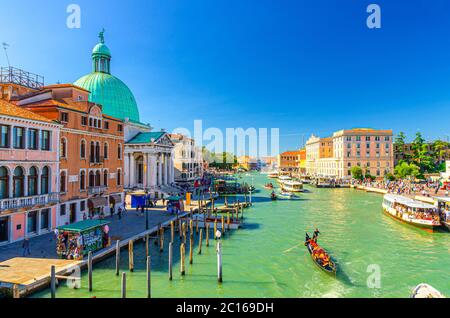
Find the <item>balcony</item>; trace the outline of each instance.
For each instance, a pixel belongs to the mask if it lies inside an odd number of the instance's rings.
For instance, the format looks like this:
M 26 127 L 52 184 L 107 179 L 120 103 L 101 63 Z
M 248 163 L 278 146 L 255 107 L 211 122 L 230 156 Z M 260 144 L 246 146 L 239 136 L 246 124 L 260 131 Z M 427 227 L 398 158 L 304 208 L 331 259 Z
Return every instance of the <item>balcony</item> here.
M 10 210 L 13 209 L 30 208 L 36 206 L 44 206 L 50 204 L 54 204 L 59 203 L 60 199 L 60 193 L 51 193 L 49 194 L 42 195 L 27 197 L 4 199 L 0 200 L 0 211 Z
M 102 165 L 104 162 L 104 157 L 100 156 L 101 157 L 90 156 L 90 164 L 91 166 L 96 165 Z
M 107 187 L 105 186 L 96 186 L 92 187 L 89 187 L 88 190 L 89 194 L 92 195 L 98 195 L 102 194 L 107 191 Z

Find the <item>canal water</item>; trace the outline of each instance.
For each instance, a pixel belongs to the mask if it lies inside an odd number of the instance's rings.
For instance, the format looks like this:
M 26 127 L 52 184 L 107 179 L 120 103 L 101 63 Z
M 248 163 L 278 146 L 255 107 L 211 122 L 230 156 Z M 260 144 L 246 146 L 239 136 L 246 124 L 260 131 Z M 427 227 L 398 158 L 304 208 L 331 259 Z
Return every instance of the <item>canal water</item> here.
M 425 281 L 450 297 L 448 275 L 450 264 L 450 233 L 430 233 L 398 222 L 383 214 L 381 208 L 382 196 L 351 189 L 318 189 L 307 186 L 309 193 L 300 194 L 300 199 L 295 201 L 283 200 L 273 202 L 269 199 L 270 191 L 263 189 L 263 184 L 270 182 L 266 175 L 252 174 L 253 178 L 245 175 L 242 181 L 253 182 L 258 190 L 253 196 L 254 207 L 245 211 L 245 227 L 226 236 L 223 245 L 223 285 L 218 285 L 216 277 L 216 257 L 214 243 L 208 249 L 203 245 L 203 255 L 197 255 L 197 243 L 195 247 L 194 265 L 186 264 L 186 277 L 179 276 L 179 239 L 175 239 L 174 272 L 174 281 L 168 281 L 168 261 L 167 248 L 161 255 L 156 245 L 151 247 L 152 265 L 152 296 L 159 298 L 174 297 L 178 298 L 205 297 L 286 297 L 290 298 L 305 297 L 409 297 L 411 290 L 418 284 Z M 120 278 L 115 276 L 115 259 L 113 257 L 94 266 L 94 291 L 89 293 L 87 289 L 87 275 L 83 272 L 81 288 L 76 290 L 61 285 L 57 291 L 57 298 L 109 297 L 120 297 Z M 303 243 L 306 231 L 312 232 L 316 226 L 321 230 L 320 244 L 329 251 L 338 264 L 338 274 L 335 278 L 321 271 L 312 261 Z M 136 244 L 135 249 L 135 270 L 132 274 L 127 270 L 128 260 L 126 251 L 122 252 L 121 267 L 127 274 L 127 297 L 146 297 L 145 249 L 143 244 Z M 49 291 L 43 291 L 33 297 L 50 297 Z M 376 272 L 380 273 L 378 282 Z

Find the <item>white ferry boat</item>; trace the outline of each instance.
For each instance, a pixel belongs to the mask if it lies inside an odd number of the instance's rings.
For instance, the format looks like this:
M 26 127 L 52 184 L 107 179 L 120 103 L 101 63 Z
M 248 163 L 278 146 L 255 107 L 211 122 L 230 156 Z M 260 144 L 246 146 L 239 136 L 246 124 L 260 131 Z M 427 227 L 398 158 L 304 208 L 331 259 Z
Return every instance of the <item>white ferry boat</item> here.
M 275 171 L 274 172 L 270 172 L 268 173 L 268 177 L 274 179 L 279 177 L 279 173 Z
M 283 190 L 289 192 L 302 192 L 304 191 L 303 187 L 303 183 L 299 181 L 293 180 L 287 180 L 285 181 L 281 181 L 281 185 Z
M 390 216 L 402 222 L 421 228 L 435 230 L 441 227 L 440 217 L 438 210 L 435 206 L 405 197 L 398 195 L 387 194 L 384 196 L 383 207 L 384 212 Z
M 438 207 L 441 214 L 441 221 L 444 226 L 449 230 L 450 230 L 450 197 L 436 197 L 434 198 L 438 203 Z

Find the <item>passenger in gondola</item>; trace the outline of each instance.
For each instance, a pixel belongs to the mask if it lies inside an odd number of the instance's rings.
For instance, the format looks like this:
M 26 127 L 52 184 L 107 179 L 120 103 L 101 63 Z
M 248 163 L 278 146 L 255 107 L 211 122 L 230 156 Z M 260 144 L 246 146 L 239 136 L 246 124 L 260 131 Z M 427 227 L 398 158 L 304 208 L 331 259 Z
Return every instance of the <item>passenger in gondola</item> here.
M 311 239 L 308 233 L 306 233 L 306 239 L 305 237 L 306 246 L 308 244 Z

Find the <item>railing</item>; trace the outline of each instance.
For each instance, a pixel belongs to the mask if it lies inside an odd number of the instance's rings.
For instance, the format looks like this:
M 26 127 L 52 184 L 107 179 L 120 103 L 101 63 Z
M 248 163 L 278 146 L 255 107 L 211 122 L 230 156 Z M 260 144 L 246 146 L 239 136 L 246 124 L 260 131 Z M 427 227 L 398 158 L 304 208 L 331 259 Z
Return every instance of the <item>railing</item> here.
M 14 198 L 0 200 L 0 211 L 8 210 L 10 209 L 14 209 L 27 208 L 39 205 L 45 205 L 55 203 L 59 203 L 60 199 L 60 193 L 51 193 L 49 194 L 41 195 L 28 197 Z
M 101 157 L 90 156 L 90 164 L 93 165 L 99 165 L 104 163 L 104 157 L 100 156 Z
M 89 187 L 88 190 L 89 194 L 94 195 L 96 195 L 104 193 L 106 190 L 107 192 L 107 187 L 105 186 L 95 186 L 93 187 Z
M 2 67 L 0 70 L 0 83 L 11 83 L 16 84 L 30 88 L 38 90 L 42 89 L 44 86 L 44 77 L 34 74 L 12 67 Z

